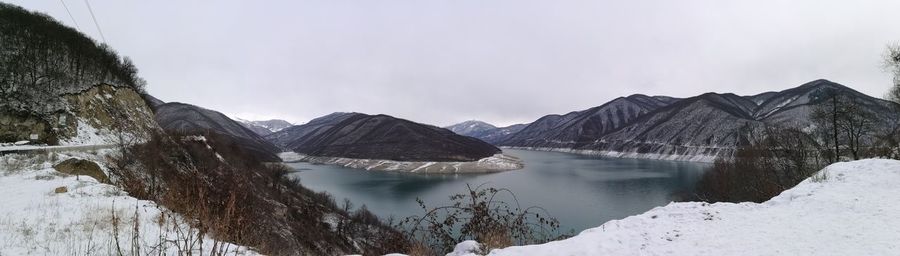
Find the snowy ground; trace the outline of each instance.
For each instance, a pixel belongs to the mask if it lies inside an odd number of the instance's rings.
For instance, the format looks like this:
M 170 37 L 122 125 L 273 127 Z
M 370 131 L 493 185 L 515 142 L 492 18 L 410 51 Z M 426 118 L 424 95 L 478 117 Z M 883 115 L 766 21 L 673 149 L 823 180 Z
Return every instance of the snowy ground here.
M 371 159 L 362 159 L 331 157 L 321 157 L 304 155 L 293 152 L 286 152 L 278 154 L 284 162 L 294 162 L 301 161 L 319 164 L 329 164 L 368 170 L 387 171 L 394 171 L 416 173 L 480 173 L 504 171 L 520 169 L 524 167 L 521 159 L 503 154 L 498 154 L 475 161 L 467 162 L 434 162 L 402 161 Z
M 493 250 L 488 255 L 900 255 L 900 160 L 862 160 L 851 162 L 833 164 L 795 187 L 762 204 L 750 203 L 674 203 L 653 209 L 643 214 L 608 222 L 597 228 L 589 229 L 570 239 L 537 245 L 519 246 Z M 464 251 L 473 247 L 469 244 L 461 247 L 454 255 L 466 255 Z
M 193 255 L 209 254 L 214 242 L 210 238 L 196 239 L 197 231 L 185 225 L 182 218 L 151 202 L 132 198 L 115 186 L 99 183 L 92 178 L 84 176 L 77 177 L 59 173 L 52 168 L 52 164 L 72 157 L 100 159 L 97 155 L 82 153 L 51 153 L 30 155 L 14 154 L 0 156 L 0 219 L 0 255 L 115 255 L 121 253 L 129 255 L 183 255 L 190 251 Z M 256 254 L 243 247 L 227 244 L 228 255 L 251 255 Z

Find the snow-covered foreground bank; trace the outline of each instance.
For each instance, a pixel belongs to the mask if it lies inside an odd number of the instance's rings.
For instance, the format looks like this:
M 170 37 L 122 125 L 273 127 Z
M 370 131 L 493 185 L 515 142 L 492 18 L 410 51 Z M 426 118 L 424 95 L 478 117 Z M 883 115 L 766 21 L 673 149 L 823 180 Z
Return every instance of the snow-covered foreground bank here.
M 674 203 L 653 209 L 643 214 L 608 222 L 599 227 L 586 230 L 569 239 L 537 245 L 508 247 L 491 251 L 488 255 L 896 255 L 900 254 L 900 160 L 861 160 L 852 162 L 833 164 L 793 188 L 762 204 L 750 203 Z M 463 251 L 472 248 L 472 244 L 461 244 L 453 255 L 474 255 Z
M 116 255 L 120 252 L 127 255 L 208 255 L 215 241 L 208 238 L 197 240 L 197 230 L 189 228 L 180 217 L 150 201 L 140 200 L 129 196 L 118 187 L 100 183 L 88 176 L 74 176 L 61 173 L 52 168 L 52 164 L 67 159 L 72 156 L 52 152 L 49 158 L 45 155 L 27 155 L 13 154 L 0 157 L 0 255 Z M 256 254 L 243 247 L 227 244 L 228 255 L 251 255 Z M 91 154 L 69 153 L 78 158 L 96 159 L 100 156 Z
M 402 161 L 371 159 L 363 159 L 332 157 L 322 157 L 305 155 L 292 152 L 284 152 L 279 154 L 283 161 L 288 162 L 297 162 L 301 161 L 317 164 L 328 164 L 360 169 L 382 171 L 391 171 L 417 173 L 483 173 L 504 171 L 522 169 L 524 166 L 521 159 L 511 156 L 503 154 L 498 154 L 475 161 L 465 162 L 435 162 L 413 161 Z

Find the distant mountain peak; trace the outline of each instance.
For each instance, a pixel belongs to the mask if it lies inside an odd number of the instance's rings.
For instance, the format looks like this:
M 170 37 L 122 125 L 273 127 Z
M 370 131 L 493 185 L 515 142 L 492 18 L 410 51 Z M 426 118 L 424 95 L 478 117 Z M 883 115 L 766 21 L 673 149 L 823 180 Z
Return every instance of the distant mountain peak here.
M 460 123 L 445 127 L 444 128 L 449 130 L 457 134 L 468 136 L 489 130 L 497 129 L 497 127 L 488 123 L 482 121 L 474 120 L 469 120 Z
M 284 129 L 295 125 L 285 120 L 278 119 L 274 119 L 254 121 L 239 118 L 235 118 L 235 121 L 239 122 L 243 126 L 249 129 L 260 136 L 264 136 Z

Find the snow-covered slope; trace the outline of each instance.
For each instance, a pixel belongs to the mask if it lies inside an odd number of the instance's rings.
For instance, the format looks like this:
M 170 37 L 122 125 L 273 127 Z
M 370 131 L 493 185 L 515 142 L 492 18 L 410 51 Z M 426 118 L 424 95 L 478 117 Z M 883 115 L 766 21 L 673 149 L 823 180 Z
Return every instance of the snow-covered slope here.
M 13 154 L 0 156 L 0 191 L 2 206 L 0 210 L 0 255 L 118 255 L 120 251 L 127 255 L 209 255 L 215 241 L 208 237 L 198 240 L 198 230 L 188 227 L 180 216 L 150 201 L 135 199 L 115 186 L 100 183 L 88 176 L 75 176 L 59 173 L 51 165 L 69 157 L 100 159 L 100 155 L 69 153 L 75 156 L 51 153 L 50 157 Z M 227 255 L 256 255 L 244 247 L 223 243 L 218 243 L 228 247 Z
M 900 249 L 900 199 L 900 161 L 871 159 L 834 164 L 789 190 L 764 203 L 719 203 L 711 204 L 695 202 L 669 204 L 636 216 L 610 221 L 596 228 L 586 230 L 571 238 L 539 245 L 517 246 L 491 251 L 490 255 L 866 255 L 896 255 Z
M 457 134 L 467 136 L 472 136 L 472 134 L 494 129 L 498 129 L 495 126 L 481 121 L 474 120 L 470 120 L 464 122 L 445 127 L 444 128 L 449 130 Z
M 554 115 L 546 116 L 525 127 L 519 132 L 512 135 L 499 144 L 505 146 L 565 148 L 576 148 L 593 141 L 605 134 L 629 123 L 638 117 L 661 107 L 667 106 L 671 101 L 637 94 L 626 97 L 620 97 L 600 106 L 581 111 L 571 112 L 564 115 Z
M 245 127 L 256 133 L 261 136 L 268 135 L 282 130 L 289 127 L 294 125 L 284 120 L 276 119 L 257 121 L 252 121 L 244 119 L 238 118 L 233 119 L 238 122 Z
M 489 143 L 495 145 L 505 140 L 510 136 L 520 131 L 525 128 L 528 124 L 517 124 L 504 127 L 496 127 L 493 125 L 480 121 L 472 120 L 449 126 L 444 128 L 452 131 L 457 134 L 476 138 Z

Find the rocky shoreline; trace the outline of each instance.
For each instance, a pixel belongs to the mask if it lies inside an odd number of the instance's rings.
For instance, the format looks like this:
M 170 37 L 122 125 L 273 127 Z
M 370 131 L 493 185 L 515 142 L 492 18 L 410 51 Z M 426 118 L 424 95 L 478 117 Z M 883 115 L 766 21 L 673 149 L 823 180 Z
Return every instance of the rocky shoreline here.
M 655 160 L 682 161 L 688 162 L 713 163 L 719 156 L 717 155 L 699 154 L 672 154 L 650 153 L 627 152 L 609 151 L 587 150 L 563 148 L 535 147 L 510 147 L 504 146 L 500 148 L 507 149 L 527 150 L 538 151 L 557 152 L 579 154 L 583 155 L 602 156 L 621 158 L 648 159 Z
M 286 152 L 278 154 L 284 162 L 307 162 L 317 164 L 328 164 L 361 169 L 379 171 L 388 171 L 433 174 L 483 173 L 506 171 L 520 169 L 524 167 L 522 160 L 516 157 L 503 154 L 498 154 L 475 161 L 465 162 L 435 162 L 413 161 L 401 161 L 374 159 L 357 159 L 351 158 L 329 157 L 310 156 L 293 152 Z

